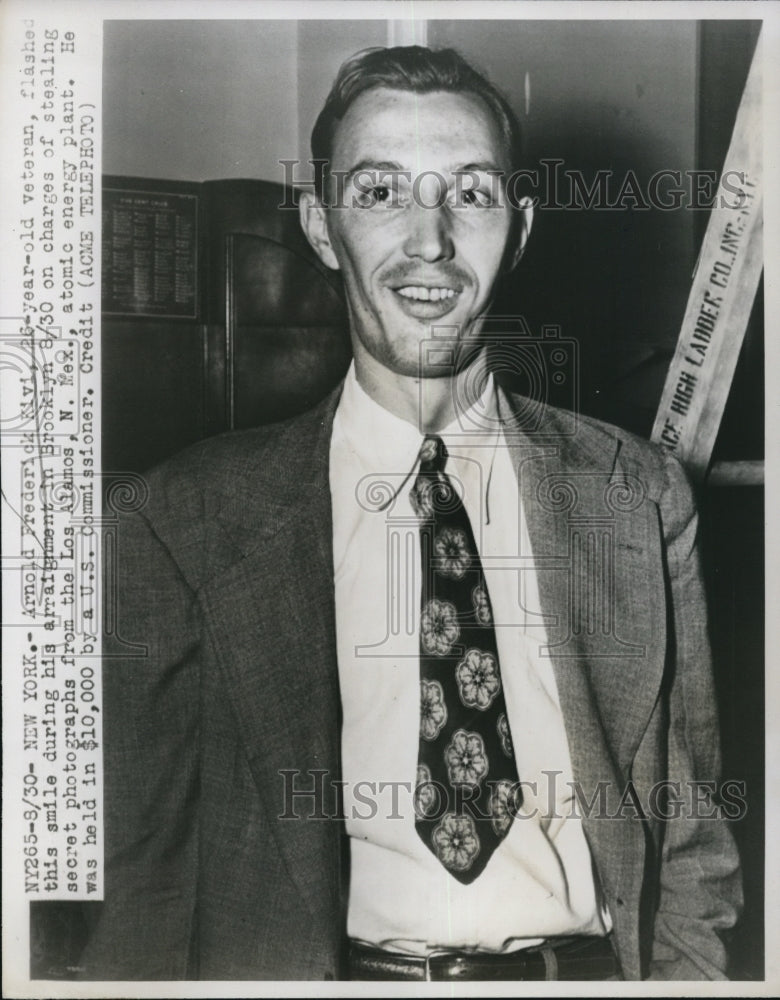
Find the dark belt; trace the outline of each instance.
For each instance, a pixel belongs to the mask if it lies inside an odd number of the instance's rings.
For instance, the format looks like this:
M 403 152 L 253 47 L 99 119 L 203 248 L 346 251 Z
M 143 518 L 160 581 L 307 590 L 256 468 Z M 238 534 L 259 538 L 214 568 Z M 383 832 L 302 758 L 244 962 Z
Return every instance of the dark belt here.
M 603 980 L 618 975 L 618 964 L 608 937 L 579 936 L 560 939 L 548 939 L 544 944 L 527 949 L 502 954 L 456 951 L 441 951 L 425 956 L 407 956 L 351 941 L 349 947 L 349 977 L 353 980 L 481 981 L 502 980 Z

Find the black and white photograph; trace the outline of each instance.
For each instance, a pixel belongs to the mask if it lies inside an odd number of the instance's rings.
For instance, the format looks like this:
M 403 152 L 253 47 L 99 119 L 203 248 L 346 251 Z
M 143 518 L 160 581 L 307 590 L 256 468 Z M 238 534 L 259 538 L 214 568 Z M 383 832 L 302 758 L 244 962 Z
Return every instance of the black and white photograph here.
M 13 997 L 367 995 L 631 995 L 772 995 L 778 984 L 774 818 L 772 640 L 772 445 L 776 440 L 771 327 L 777 316 L 778 7 L 776 3 L 137 2 L 9 3 L 0 12 L 3 144 L 0 286 L 3 594 L 3 994 Z

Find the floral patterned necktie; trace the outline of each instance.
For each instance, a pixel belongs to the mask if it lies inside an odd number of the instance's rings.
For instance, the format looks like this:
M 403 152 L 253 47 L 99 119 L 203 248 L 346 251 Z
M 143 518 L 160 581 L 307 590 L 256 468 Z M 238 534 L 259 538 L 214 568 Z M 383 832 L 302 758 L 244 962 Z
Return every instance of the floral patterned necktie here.
M 442 439 L 428 435 L 421 446 L 419 472 L 410 494 L 413 509 L 420 519 L 422 585 L 419 653 L 421 694 L 419 749 L 415 798 L 416 828 L 423 841 L 455 878 L 467 885 L 479 876 L 508 831 L 522 799 L 507 718 L 490 600 L 469 517 L 444 468 L 448 455 Z

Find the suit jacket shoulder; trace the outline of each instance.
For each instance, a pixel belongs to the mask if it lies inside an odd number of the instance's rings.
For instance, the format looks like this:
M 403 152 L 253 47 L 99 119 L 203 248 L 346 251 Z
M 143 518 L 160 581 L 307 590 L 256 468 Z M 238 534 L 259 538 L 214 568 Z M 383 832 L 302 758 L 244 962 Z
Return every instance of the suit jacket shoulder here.
M 285 421 L 248 430 L 227 432 L 197 443 L 150 470 L 145 476 L 149 498 L 140 513 L 154 533 L 170 552 L 191 585 L 196 588 L 254 549 L 263 539 L 276 532 L 293 515 L 300 497 L 308 491 L 327 488 L 328 444 L 338 393 L 334 393 L 312 410 Z
M 669 487 L 682 490 L 687 498 L 690 493 L 689 478 L 677 458 L 661 446 L 613 424 L 596 418 L 545 405 L 534 429 L 527 432 L 527 441 L 559 445 L 562 468 L 619 472 L 640 476 L 648 499 L 657 503 L 662 500 Z M 528 399 L 515 394 L 506 393 L 514 414 L 528 410 Z

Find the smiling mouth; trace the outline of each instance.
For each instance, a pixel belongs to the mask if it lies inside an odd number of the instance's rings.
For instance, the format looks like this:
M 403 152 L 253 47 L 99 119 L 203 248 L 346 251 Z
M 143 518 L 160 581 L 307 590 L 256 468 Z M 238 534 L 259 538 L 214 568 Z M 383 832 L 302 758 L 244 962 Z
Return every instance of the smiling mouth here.
M 458 293 L 455 289 L 448 287 L 438 287 L 416 286 L 410 285 L 397 288 L 394 290 L 400 295 L 405 298 L 426 302 L 436 302 L 453 299 Z

